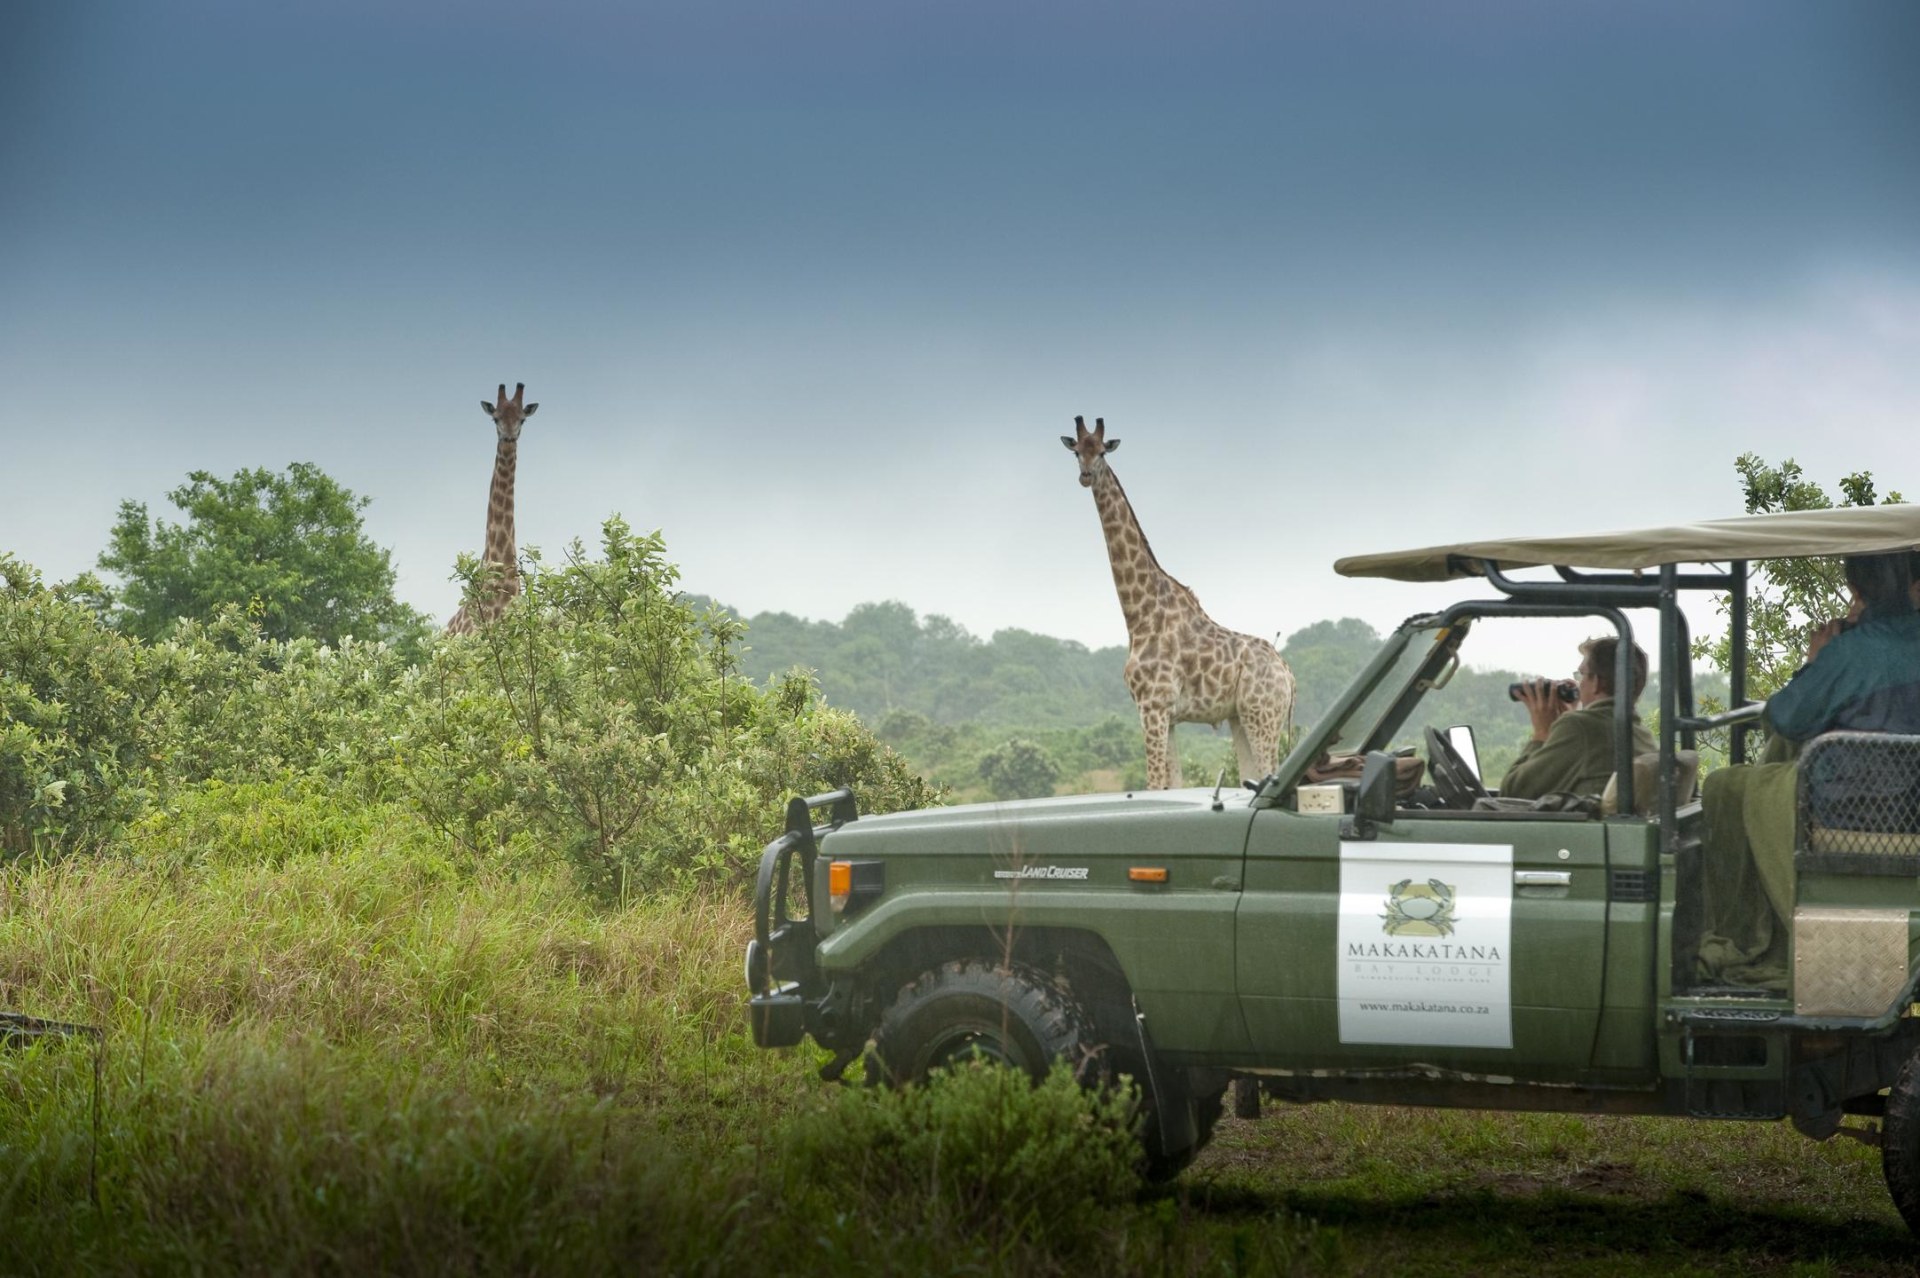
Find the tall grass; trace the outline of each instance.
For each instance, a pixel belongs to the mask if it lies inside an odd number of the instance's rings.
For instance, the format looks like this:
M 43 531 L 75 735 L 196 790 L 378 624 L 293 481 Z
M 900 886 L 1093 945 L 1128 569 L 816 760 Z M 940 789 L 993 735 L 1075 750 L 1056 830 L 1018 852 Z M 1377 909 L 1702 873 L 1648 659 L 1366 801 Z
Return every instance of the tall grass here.
M 475 866 L 406 806 L 347 806 L 303 783 L 198 786 L 134 826 L 108 856 L 0 870 L 0 1006 L 102 1027 L 104 1038 L 51 1041 L 0 1056 L 0 1273 L 949 1273 L 1066 1274 L 1612 1273 L 1907 1272 L 1913 1247 L 1884 1198 L 1871 1151 L 1839 1142 L 1813 1146 L 1783 1126 L 1277 1106 L 1258 1124 L 1234 1121 L 1170 1193 L 1142 1194 L 1129 1176 L 1120 1100 L 1082 1095 L 1063 1073 L 1035 1091 L 1010 1074 L 973 1070 L 906 1094 L 826 1087 L 813 1074 L 820 1052 L 760 1052 L 746 1034 L 738 959 L 751 923 L 744 904 L 726 893 L 652 897 L 617 906 L 585 899 L 565 867 L 528 861 Z
M 463 870 L 421 820 L 402 807 L 336 808 L 325 794 L 297 787 L 209 785 L 135 827 L 117 856 L 8 869 L 0 877 L 0 1001 L 39 1015 L 100 1026 L 103 1040 L 46 1041 L 0 1062 L 0 1268 L 8 1272 L 598 1272 L 616 1268 L 732 1273 L 758 1256 L 788 1253 L 783 1270 L 942 1266 L 956 1255 L 1033 1271 L 1115 1245 L 1100 1225 L 1129 1192 L 1125 1130 L 1113 1102 L 1084 1098 L 1065 1077 L 1037 1093 L 992 1074 L 906 1097 L 825 1090 L 811 1072 L 817 1055 L 758 1051 L 745 1033 L 738 960 L 751 919 L 732 896 L 674 896 L 609 908 L 584 900 L 564 868 Z M 1003 1213 L 1037 1194 L 1040 1210 Z

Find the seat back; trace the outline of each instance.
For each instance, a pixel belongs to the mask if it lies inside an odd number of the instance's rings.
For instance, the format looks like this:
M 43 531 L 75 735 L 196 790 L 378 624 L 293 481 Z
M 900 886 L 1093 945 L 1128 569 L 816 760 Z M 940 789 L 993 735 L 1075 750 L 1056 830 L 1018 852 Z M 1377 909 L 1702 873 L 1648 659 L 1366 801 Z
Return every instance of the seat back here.
M 1659 797 L 1659 772 L 1660 756 L 1658 752 L 1647 752 L 1635 756 L 1633 762 L 1634 815 L 1647 816 L 1653 813 Z M 1681 749 L 1675 751 L 1674 760 L 1677 805 L 1685 805 L 1695 797 L 1699 769 L 1698 754 L 1695 750 Z M 1618 811 L 1617 778 L 1616 774 L 1610 777 L 1601 797 L 1602 813 L 1614 816 Z
M 1800 753 L 1796 785 L 1795 865 L 1798 869 L 1813 873 L 1908 875 L 1920 874 L 1920 735 L 1833 731 L 1812 739 Z

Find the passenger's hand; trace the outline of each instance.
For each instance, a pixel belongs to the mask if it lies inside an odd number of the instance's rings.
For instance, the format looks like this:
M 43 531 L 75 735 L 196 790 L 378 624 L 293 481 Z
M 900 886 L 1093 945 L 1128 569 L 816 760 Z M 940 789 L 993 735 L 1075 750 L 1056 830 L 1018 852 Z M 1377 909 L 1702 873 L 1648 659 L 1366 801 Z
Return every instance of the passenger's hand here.
M 1523 682 L 1519 689 L 1519 699 L 1527 708 L 1532 724 L 1532 739 L 1537 742 L 1544 741 L 1553 724 L 1568 708 L 1568 704 L 1560 700 L 1554 680 L 1538 679 Z
M 1835 619 L 1824 623 L 1812 631 L 1809 637 L 1806 654 L 1806 661 L 1811 663 L 1828 642 L 1845 628 L 1847 623 L 1843 620 Z

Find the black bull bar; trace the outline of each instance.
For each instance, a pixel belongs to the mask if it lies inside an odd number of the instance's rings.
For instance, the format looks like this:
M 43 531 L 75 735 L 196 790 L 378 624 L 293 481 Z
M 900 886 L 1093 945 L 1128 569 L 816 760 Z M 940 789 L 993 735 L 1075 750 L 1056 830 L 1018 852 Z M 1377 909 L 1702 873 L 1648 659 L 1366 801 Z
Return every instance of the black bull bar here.
M 813 882 L 820 837 L 857 817 L 857 805 L 852 790 L 844 788 L 806 798 L 794 797 L 787 806 L 785 831 L 763 850 L 754 893 L 755 934 L 746 951 L 745 974 L 750 993 L 749 1014 L 755 1043 L 762 1047 L 796 1046 L 806 1031 L 806 999 L 819 996 L 815 951 Z M 797 877 L 804 903 L 804 915 L 790 913 L 797 858 Z M 817 828 L 812 824 L 812 809 L 830 806 L 830 822 Z

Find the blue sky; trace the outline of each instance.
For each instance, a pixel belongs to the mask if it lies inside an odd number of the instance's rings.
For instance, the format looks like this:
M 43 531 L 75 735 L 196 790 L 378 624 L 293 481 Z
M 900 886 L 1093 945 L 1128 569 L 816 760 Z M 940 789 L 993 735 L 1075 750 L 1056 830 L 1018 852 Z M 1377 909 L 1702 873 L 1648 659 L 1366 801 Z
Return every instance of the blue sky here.
M 1860 468 L 1920 496 L 1920 7 L 1899 3 L 934 4 L 362 3 L 26 3 L 0 39 L 1 546 L 62 577 L 92 565 L 122 498 L 163 504 L 187 472 L 314 461 L 372 500 L 369 530 L 396 553 L 403 596 L 436 615 L 453 610 L 452 558 L 479 548 L 493 442 L 477 401 L 517 380 L 544 406 L 521 442 L 519 540 L 555 550 L 614 511 L 666 534 L 687 586 L 738 605 L 838 618 L 855 602 L 893 597 L 985 633 L 1012 625 L 1101 644 L 1124 638 L 1092 506 L 1057 438 L 1081 412 L 1126 441 L 1113 459 L 1160 558 L 1227 626 L 1267 635 L 1344 613 L 1387 626 L 1440 595 L 1331 575 L 1338 554 L 1508 533 L 1569 533 L 1738 512 L 1734 456 L 1797 457 L 1823 483 Z

